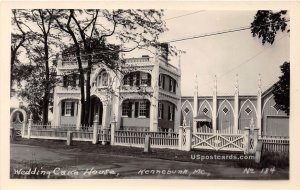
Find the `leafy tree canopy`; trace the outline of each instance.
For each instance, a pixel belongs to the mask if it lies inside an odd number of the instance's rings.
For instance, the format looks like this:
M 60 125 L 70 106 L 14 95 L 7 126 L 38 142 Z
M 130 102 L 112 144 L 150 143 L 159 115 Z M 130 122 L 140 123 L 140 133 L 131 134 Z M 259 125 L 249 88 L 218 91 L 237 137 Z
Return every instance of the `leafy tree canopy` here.
M 290 64 L 289 62 L 285 62 L 280 68 L 281 68 L 282 74 L 279 78 L 279 80 L 273 87 L 273 91 L 275 102 L 278 104 L 279 108 L 289 115 L 289 111 L 290 104 L 289 100 L 290 94 Z
M 275 12 L 268 10 L 258 10 L 254 18 L 254 20 L 251 24 L 251 32 L 253 36 L 254 37 L 259 36 L 257 37 L 262 39 L 262 44 L 268 43 L 273 44 L 274 41 L 278 30 L 284 32 L 287 28 L 287 22 L 290 21 L 284 17 L 287 13 L 287 11 L 285 10 Z M 289 29 L 286 31 L 289 32 Z

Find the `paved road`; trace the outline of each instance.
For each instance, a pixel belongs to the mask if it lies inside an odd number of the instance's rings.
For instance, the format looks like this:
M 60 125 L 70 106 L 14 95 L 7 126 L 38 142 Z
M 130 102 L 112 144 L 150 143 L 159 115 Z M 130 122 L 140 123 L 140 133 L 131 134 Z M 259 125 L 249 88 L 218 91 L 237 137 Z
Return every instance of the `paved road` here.
M 43 147 L 15 144 L 11 144 L 11 164 L 12 172 L 16 175 L 27 175 L 30 171 L 34 175 L 36 175 L 38 171 L 44 175 L 49 175 L 49 178 L 55 177 L 78 178 L 150 178 L 199 179 L 277 179 L 288 178 L 288 171 L 281 171 L 279 170 L 273 173 L 261 174 L 258 170 L 254 173 L 247 174 L 244 172 L 245 168 L 235 168 L 224 165 L 207 164 L 203 164 L 155 159 L 139 158 L 128 156 L 113 156 L 104 154 L 84 153 L 76 149 L 48 149 Z

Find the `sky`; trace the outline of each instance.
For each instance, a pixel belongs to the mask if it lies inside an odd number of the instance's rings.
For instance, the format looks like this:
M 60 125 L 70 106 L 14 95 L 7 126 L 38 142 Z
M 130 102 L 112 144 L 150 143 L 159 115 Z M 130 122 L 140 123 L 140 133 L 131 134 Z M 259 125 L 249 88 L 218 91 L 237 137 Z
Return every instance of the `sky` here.
M 255 95 L 258 88 L 258 77 L 261 73 L 262 88 L 264 91 L 276 82 L 281 74 L 280 67 L 285 61 L 289 61 L 290 41 L 289 33 L 283 32 L 279 32 L 276 37 L 274 44 L 270 45 L 268 44 L 262 45 L 261 40 L 257 38 L 253 38 L 250 30 L 245 30 L 237 32 L 188 40 L 177 42 L 172 42 L 171 45 L 187 53 L 181 54 L 181 94 L 184 96 L 192 96 L 194 93 L 194 89 L 196 81 L 195 77 L 197 74 L 198 92 L 198 96 L 211 96 L 214 82 L 214 76 L 217 75 L 218 95 L 233 95 L 236 78 L 237 73 L 239 83 L 240 95 Z M 175 39 L 208 33 L 249 26 L 255 15 L 256 11 L 223 11 L 201 10 L 164 10 L 164 17 L 168 31 L 164 33 L 160 36 L 160 42 L 166 42 Z M 171 64 L 178 67 L 179 57 L 171 57 Z M 134 52 L 127 55 L 129 57 L 136 56 Z M 142 54 L 150 54 L 152 53 L 142 51 Z
M 285 61 L 290 61 L 290 40 L 289 33 L 283 32 L 279 32 L 276 37 L 275 42 L 271 45 L 268 44 L 262 45 L 261 40 L 257 38 L 253 38 L 250 30 L 246 30 L 237 32 L 171 43 L 179 49 L 187 52 L 181 55 L 181 66 L 182 70 L 181 79 L 181 92 L 183 96 L 192 96 L 194 92 L 195 82 L 195 77 L 197 74 L 198 88 L 198 95 L 212 95 L 214 76 L 217 75 L 218 95 L 233 95 L 236 78 L 236 74 L 238 74 L 239 87 L 241 95 L 255 95 L 257 91 L 259 74 L 261 74 L 262 88 L 264 91 L 277 81 L 281 74 L 280 67 Z M 247 26 L 253 21 L 256 11 L 207 11 L 203 10 L 195 11 L 165 10 L 165 14 L 166 24 L 169 30 L 161 36 L 161 41 L 169 41 L 174 39 L 225 30 Z M 171 59 L 171 63 L 178 67 L 178 56 Z M 188 14 L 187 16 L 177 17 Z

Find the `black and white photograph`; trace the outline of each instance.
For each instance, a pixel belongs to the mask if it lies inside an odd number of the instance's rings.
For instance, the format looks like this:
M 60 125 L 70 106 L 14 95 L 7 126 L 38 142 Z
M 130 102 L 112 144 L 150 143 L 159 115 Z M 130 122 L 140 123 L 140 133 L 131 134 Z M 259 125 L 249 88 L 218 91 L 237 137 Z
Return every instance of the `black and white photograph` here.
M 9 146 L 9 179 L 30 181 L 49 180 L 53 182 L 70 179 L 121 179 L 190 180 L 209 180 L 290 181 L 290 136 L 291 126 L 290 117 L 293 113 L 290 102 L 291 35 L 293 31 L 291 24 L 293 17 L 290 10 L 283 6 L 272 9 L 213 9 L 197 6 L 192 9 L 178 8 L 129 8 L 125 7 L 107 8 L 96 4 L 92 8 L 54 8 L 50 6 L 46 8 L 13 8 L 9 10 L 10 32 L 10 63 L 3 62 L 10 67 L 8 84 L 10 93 L 8 126 Z

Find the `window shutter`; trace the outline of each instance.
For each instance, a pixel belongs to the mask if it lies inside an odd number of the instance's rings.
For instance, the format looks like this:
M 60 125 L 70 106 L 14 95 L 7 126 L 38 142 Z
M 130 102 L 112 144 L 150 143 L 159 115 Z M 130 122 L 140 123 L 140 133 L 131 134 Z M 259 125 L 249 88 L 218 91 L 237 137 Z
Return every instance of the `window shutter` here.
M 131 73 L 129 74 L 130 86 L 133 86 L 133 74 Z
M 171 117 L 170 113 L 171 109 L 170 111 L 170 106 L 168 106 L 168 120 L 170 120 L 170 115 Z
M 176 87 L 177 83 L 176 80 L 172 80 L 174 81 L 173 90 L 173 92 L 176 93 Z
M 78 116 L 78 106 L 79 102 L 76 102 L 76 116 Z
M 67 76 L 65 74 L 63 77 L 63 87 L 67 87 Z
M 147 82 L 148 86 L 151 86 L 151 76 L 148 72 L 147 74 Z
M 172 120 L 174 120 L 175 116 L 175 106 L 172 106 Z
M 165 86 L 165 77 L 166 76 L 162 75 L 162 87 L 164 90 Z
M 135 115 L 136 119 L 138 116 L 139 106 L 139 102 L 135 102 Z
M 150 101 L 146 101 L 146 117 L 149 118 L 150 112 Z
M 73 74 L 72 79 L 73 79 L 72 82 L 72 86 L 75 87 L 76 87 L 76 85 L 77 75 L 75 74 Z
M 162 112 L 161 119 L 165 118 L 164 117 L 164 105 L 165 104 L 161 103 L 162 107 L 160 108 L 162 109 L 161 112 Z
M 169 91 L 172 91 L 172 85 L 171 85 L 173 81 L 170 77 L 169 80 Z
M 66 102 L 62 101 L 61 110 L 61 116 L 64 116 L 65 114 L 65 103 Z
M 71 102 L 71 116 L 74 116 L 74 114 L 75 102 Z
M 136 86 L 140 86 L 141 77 L 139 72 L 137 72 L 136 75 Z
M 128 113 L 128 117 L 130 117 L 131 119 L 132 115 L 132 102 L 128 102 L 129 109 Z

